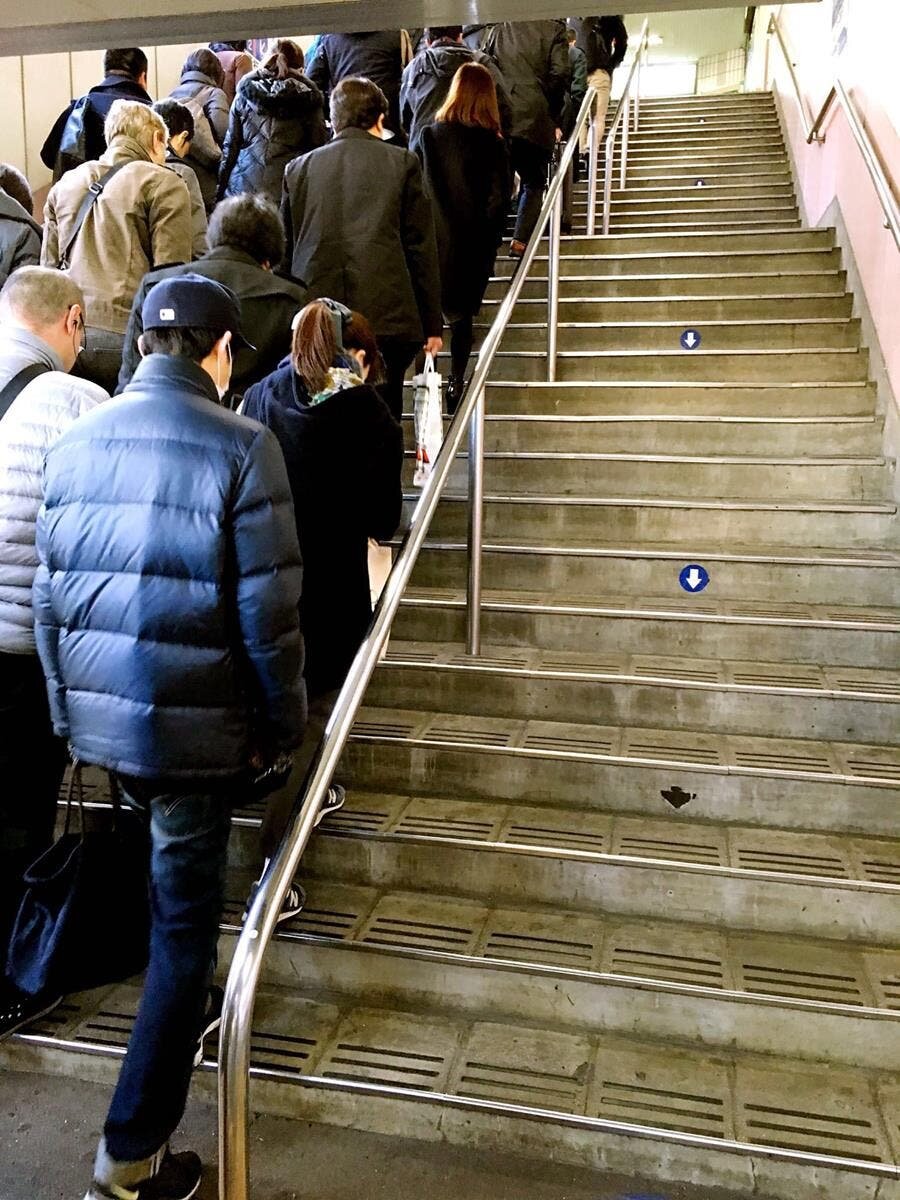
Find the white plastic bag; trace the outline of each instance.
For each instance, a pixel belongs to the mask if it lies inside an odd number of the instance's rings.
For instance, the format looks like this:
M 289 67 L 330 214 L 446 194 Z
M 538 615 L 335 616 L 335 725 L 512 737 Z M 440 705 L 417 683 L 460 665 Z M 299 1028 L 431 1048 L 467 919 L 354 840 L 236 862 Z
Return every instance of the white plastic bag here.
M 435 461 L 440 450 L 443 438 L 442 397 L 442 377 L 436 370 L 433 355 L 427 354 L 423 373 L 414 377 L 414 415 L 416 442 L 416 461 L 413 485 L 421 488 L 430 476 Z

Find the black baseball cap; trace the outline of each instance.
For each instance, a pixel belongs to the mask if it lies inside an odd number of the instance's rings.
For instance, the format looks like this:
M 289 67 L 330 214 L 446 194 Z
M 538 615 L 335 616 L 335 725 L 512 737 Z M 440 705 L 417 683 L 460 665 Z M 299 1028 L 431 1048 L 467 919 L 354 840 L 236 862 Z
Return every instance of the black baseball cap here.
M 232 344 L 237 348 L 257 349 L 242 334 L 240 304 L 234 293 L 224 285 L 193 272 L 165 279 L 154 285 L 148 293 L 142 307 L 142 325 L 145 330 L 173 328 L 196 328 L 232 332 Z

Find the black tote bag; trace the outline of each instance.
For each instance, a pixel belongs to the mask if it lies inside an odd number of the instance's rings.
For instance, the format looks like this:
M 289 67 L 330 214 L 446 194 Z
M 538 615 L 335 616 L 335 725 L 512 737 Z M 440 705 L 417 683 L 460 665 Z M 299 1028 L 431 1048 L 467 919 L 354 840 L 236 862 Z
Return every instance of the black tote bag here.
M 113 806 L 112 827 L 86 829 L 80 764 L 75 764 L 70 781 L 63 834 L 25 873 L 26 888 L 11 937 L 7 973 L 12 982 L 27 994 L 64 994 L 124 980 L 146 968 L 149 954 L 149 841 L 142 821 L 122 809 L 117 782 L 110 777 Z M 80 832 L 72 831 L 73 808 L 78 804 Z

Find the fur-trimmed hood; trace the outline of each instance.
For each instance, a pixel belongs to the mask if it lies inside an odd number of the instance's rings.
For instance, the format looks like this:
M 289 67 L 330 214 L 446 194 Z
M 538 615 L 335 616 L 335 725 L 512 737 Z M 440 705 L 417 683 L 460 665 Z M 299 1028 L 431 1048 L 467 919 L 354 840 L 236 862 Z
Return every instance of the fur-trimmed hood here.
M 306 76 L 298 72 L 282 80 L 260 68 L 245 76 L 238 85 L 237 96 L 266 116 L 286 119 L 307 116 L 323 103 L 322 96 L 316 85 Z

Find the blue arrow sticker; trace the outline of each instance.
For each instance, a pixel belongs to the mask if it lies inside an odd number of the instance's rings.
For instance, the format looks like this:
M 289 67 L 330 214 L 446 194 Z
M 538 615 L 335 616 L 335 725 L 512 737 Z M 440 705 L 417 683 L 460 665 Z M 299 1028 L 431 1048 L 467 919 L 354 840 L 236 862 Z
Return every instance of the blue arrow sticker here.
M 696 564 L 689 564 L 680 571 L 679 582 L 684 591 L 695 593 L 703 591 L 708 585 L 710 581 L 709 573 L 703 566 Z
M 700 346 L 702 339 L 700 332 L 694 329 L 687 329 L 682 334 L 680 338 L 680 343 L 683 349 L 688 350 L 696 350 Z

